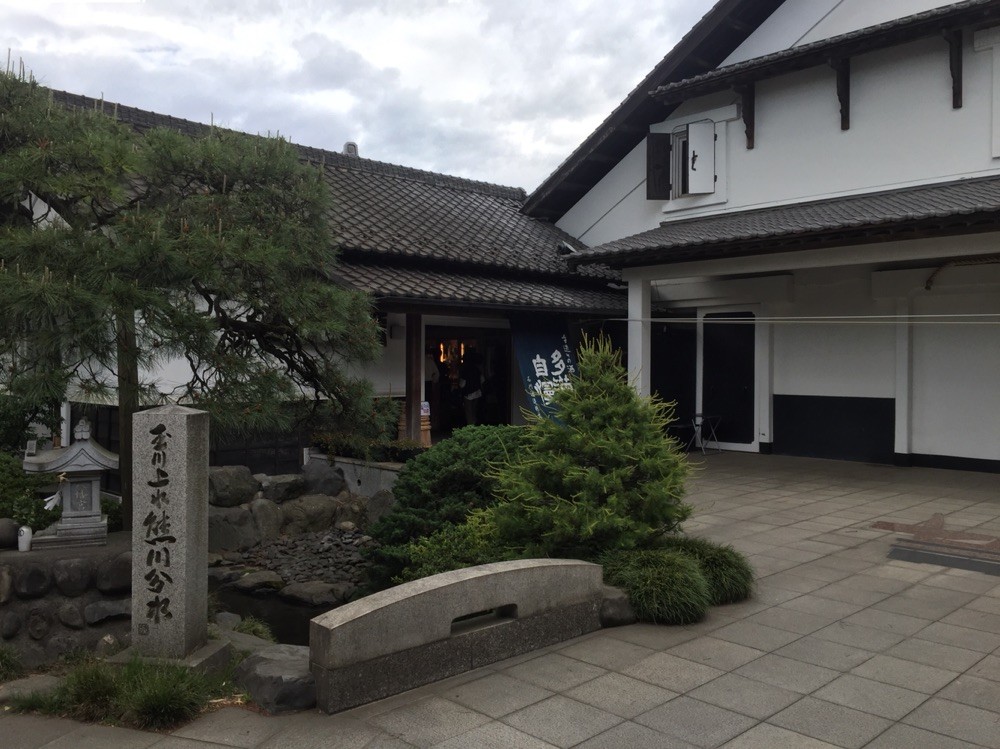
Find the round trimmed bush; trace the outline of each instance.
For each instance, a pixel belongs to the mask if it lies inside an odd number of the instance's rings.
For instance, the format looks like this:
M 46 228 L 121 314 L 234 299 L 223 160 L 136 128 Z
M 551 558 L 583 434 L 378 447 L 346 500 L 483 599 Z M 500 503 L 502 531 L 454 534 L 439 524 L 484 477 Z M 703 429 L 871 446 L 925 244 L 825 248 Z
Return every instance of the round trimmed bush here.
M 410 542 L 439 531 L 449 525 L 460 525 L 473 511 L 495 504 L 497 484 L 495 473 L 500 466 L 517 455 L 524 441 L 525 429 L 515 426 L 465 426 L 405 464 L 393 488 L 395 501 L 389 512 L 367 530 L 381 546 L 370 552 L 369 586 L 373 591 L 389 587 L 406 568 L 420 566 L 410 556 Z
M 600 558 L 606 583 L 623 588 L 627 594 L 637 617 L 643 621 L 664 624 L 689 624 L 702 619 L 711 603 L 710 587 L 697 561 L 692 557 L 679 552 L 666 549 L 609 551 Z
M 708 582 L 713 606 L 734 603 L 748 599 L 752 596 L 754 587 L 754 570 L 744 555 L 731 546 L 717 544 L 706 539 L 679 535 L 664 537 L 662 544 L 664 548 L 675 550 L 693 557 L 698 563 Z

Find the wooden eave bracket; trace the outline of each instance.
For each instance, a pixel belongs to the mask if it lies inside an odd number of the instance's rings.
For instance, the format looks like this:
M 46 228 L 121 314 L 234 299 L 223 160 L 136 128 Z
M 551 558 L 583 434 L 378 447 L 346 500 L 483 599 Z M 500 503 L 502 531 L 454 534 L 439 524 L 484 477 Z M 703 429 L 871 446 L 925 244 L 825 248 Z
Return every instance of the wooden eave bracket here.
M 952 80 L 952 103 L 953 109 L 963 108 L 963 69 L 962 46 L 963 37 L 961 29 L 944 29 L 942 34 L 949 46 L 949 61 Z
M 740 98 L 740 108 L 745 130 L 747 151 L 754 149 L 755 135 L 755 85 L 752 81 L 748 83 L 734 87 L 734 91 Z
M 850 58 L 846 58 L 833 59 L 829 63 L 836 73 L 836 87 L 837 95 L 840 107 L 841 123 L 841 130 L 845 131 L 850 129 Z

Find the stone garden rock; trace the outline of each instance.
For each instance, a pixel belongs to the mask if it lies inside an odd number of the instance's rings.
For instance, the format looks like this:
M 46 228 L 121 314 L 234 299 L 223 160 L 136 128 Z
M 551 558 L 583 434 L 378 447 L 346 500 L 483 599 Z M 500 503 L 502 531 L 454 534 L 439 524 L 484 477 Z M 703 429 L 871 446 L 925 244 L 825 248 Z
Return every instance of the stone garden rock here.
M 47 566 L 40 563 L 30 563 L 19 566 L 15 569 L 13 577 L 13 586 L 18 598 L 32 599 L 44 596 L 50 589 L 52 585 L 52 576 Z
M 337 502 L 332 496 L 312 494 L 284 503 L 281 508 L 284 515 L 284 523 L 283 532 L 289 535 L 293 535 L 324 530 L 330 528 L 334 523 L 337 511 Z
M 6 565 L 0 565 L 0 606 L 4 605 L 10 601 L 13 596 L 13 575 L 10 567 Z
M 237 652 L 247 654 L 251 654 L 265 649 L 274 646 L 273 642 L 245 633 L 232 630 L 221 630 L 219 634 L 221 639 L 227 640 Z
M 252 572 L 243 576 L 231 584 L 237 589 L 246 592 L 261 593 L 279 590 L 285 586 L 285 582 L 280 575 L 273 571 L 262 571 Z
M 220 612 L 215 617 L 216 624 L 223 630 L 232 630 L 242 621 L 242 617 L 240 615 L 230 612 Z
M 321 494 L 334 497 L 344 490 L 346 484 L 342 470 L 332 466 L 325 460 L 311 460 L 303 467 L 301 475 L 305 481 L 308 493 Z
M 0 684 L 0 705 L 10 702 L 13 698 L 34 693 L 50 693 L 62 685 L 64 679 L 44 674 L 37 674 Z
M 262 481 L 262 493 L 264 498 L 279 504 L 300 497 L 310 490 L 305 478 L 298 474 L 284 474 L 267 477 L 266 484 Z
M 372 539 L 358 531 L 349 532 L 334 528 L 324 531 L 283 537 L 272 543 L 249 550 L 242 555 L 243 564 L 276 572 L 289 583 L 311 582 L 339 583 L 357 586 L 364 583 L 371 563 L 364 552 L 374 543 Z
M 265 498 L 257 498 L 249 503 L 249 510 L 253 518 L 254 525 L 257 532 L 258 543 L 269 543 L 277 539 L 280 535 L 284 519 L 284 514 L 282 510 L 275 502 Z
M 0 616 L 0 637 L 6 640 L 12 639 L 20 632 L 23 626 L 23 618 L 20 612 L 14 611 L 8 611 Z
M 57 613 L 59 619 L 62 624 L 72 629 L 83 629 L 86 625 L 79 606 L 73 603 L 67 602 L 60 606 Z
M 75 635 L 63 633 L 61 634 L 56 634 L 48 638 L 45 643 L 45 651 L 46 655 L 49 660 L 55 660 L 73 651 L 81 649 L 81 644 Z
M 610 627 L 621 626 L 635 623 L 637 619 L 625 592 L 619 588 L 607 585 L 602 587 L 602 600 L 599 615 L 602 627 Z
M 112 595 L 131 592 L 132 580 L 132 551 L 126 551 L 101 563 L 97 568 L 95 576 L 95 585 L 103 594 Z
M 395 499 L 393 493 L 387 490 L 380 490 L 367 499 L 366 505 L 366 514 L 368 523 L 375 523 L 389 511 L 395 503 Z
M 53 565 L 53 576 L 59 592 L 68 597 L 76 597 L 81 595 L 90 587 L 94 573 L 94 565 L 89 559 L 72 558 L 70 559 L 59 559 Z
M 13 519 L 7 518 L 0 518 L 0 548 L 13 548 L 17 546 L 18 529 L 18 524 Z
M 308 646 L 273 645 L 250 656 L 239 665 L 234 674 L 234 681 L 248 692 L 253 700 L 271 713 L 308 709 L 316 704 L 316 692 L 315 681 L 309 669 L 309 650 Z
M 32 639 L 41 640 L 47 636 L 51 628 L 51 618 L 47 611 L 40 607 L 35 607 L 29 611 L 26 623 L 26 628 L 29 635 Z
M 343 492 L 335 498 L 336 507 L 335 518 L 335 524 L 346 523 L 352 523 L 357 527 L 364 527 L 368 524 L 367 507 L 364 498 L 353 495 L 348 492 Z
M 97 643 L 94 648 L 97 655 L 105 658 L 115 655 L 123 649 L 123 643 L 114 635 L 109 633 L 103 636 Z
M 295 603 L 311 606 L 327 605 L 331 606 L 335 605 L 341 600 L 334 591 L 335 585 L 318 581 L 309 581 L 293 583 L 282 588 L 279 592 L 280 597 Z
M 93 625 L 111 618 L 127 617 L 131 617 L 131 598 L 123 599 L 101 599 L 87 605 L 84 609 L 84 618 L 88 624 Z
M 241 551 L 252 548 L 260 543 L 260 537 L 254 519 L 247 505 L 232 507 L 208 507 L 208 526 L 209 548 L 212 552 Z
M 247 467 L 243 466 L 219 466 L 209 468 L 209 504 L 218 507 L 233 507 L 247 503 L 252 500 L 260 488 L 260 484 Z

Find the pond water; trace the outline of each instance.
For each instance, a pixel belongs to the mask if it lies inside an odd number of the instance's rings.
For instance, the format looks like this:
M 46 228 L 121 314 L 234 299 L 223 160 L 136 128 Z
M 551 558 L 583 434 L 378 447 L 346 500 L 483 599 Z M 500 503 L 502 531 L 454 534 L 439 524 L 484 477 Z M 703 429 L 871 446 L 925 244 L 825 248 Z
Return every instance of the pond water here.
M 309 620 L 330 610 L 330 606 L 315 606 L 297 605 L 281 598 L 275 594 L 263 595 L 256 595 L 240 591 L 228 586 L 221 586 L 210 582 L 210 592 L 214 594 L 219 603 L 219 609 L 237 614 L 244 617 L 252 616 L 268 624 L 278 641 L 283 644 L 309 645 Z

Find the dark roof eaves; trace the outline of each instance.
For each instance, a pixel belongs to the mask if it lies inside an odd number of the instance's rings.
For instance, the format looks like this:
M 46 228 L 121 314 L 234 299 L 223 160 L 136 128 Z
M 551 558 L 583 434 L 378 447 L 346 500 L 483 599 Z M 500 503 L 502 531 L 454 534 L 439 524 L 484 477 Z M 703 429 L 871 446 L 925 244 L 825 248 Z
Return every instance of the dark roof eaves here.
M 628 123 L 628 118 L 643 104 L 650 100 L 649 91 L 656 86 L 656 81 L 663 81 L 682 64 L 726 21 L 734 6 L 740 5 L 740 0 L 717 0 L 716 4 L 678 42 L 674 47 L 630 92 L 626 97 L 590 135 L 527 197 L 521 210 L 528 215 L 535 215 L 541 203 L 552 194 L 563 181 L 620 127 Z M 776 2 L 775 9 L 782 3 Z M 650 123 L 642 123 L 646 128 Z
M 858 194 L 835 198 L 828 198 L 784 205 L 713 214 L 664 223 L 659 227 L 592 248 L 570 259 L 569 265 L 574 268 L 582 264 L 601 263 L 617 268 L 641 264 L 635 261 L 655 259 L 657 263 L 688 261 L 690 257 L 663 258 L 659 256 L 672 250 L 688 250 L 702 248 L 707 255 L 708 247 L 720 250 L 742 244 L 793 239 L 801 239 L 805 242 L 836 234 L 856 234 L 874 229 L 903 230 L 918 224 L 958 217 L 992 216 L 1000 222 L 1000 199 L 992 206 L 984 205 L 954 209 L 931 210 L 918 214 L 909 213 L 884 217 L 873 217 L 867 221 L 851 221 L 839 224 L 821 225 L 806 229 L 794 228 L 785 231 L 757 232 L 745 235 L 714 239 L 667 242 L 640 247 L 614 247 L 620 243 L 667 229 L 717 220 L 843 204 L 861 199 L 871 199 L 889 195 L 897 196 L 909 193 L 973 186 L 977 183 L 1000 184 L 1000 174 Z
M 966 0 L 932 9 L 848 32 L 832 37 L 753 58 L 660 86 L 650 92 L 650 96 L 672 104 L 679 104 L 676 92 L 688 88 L 752 74 L 753 71 L 763 69 L 781 62 L 791 61 L 802 58 L 808 60 L 820 55 L 826 50 L 841 47 L 852 42 L 861 42 L 881 35 L 915 29 L 921 26 L 954 19 L 960 26 L 967 22 L 966 13 L 993 8 L 998 11 L 996 0 Z

